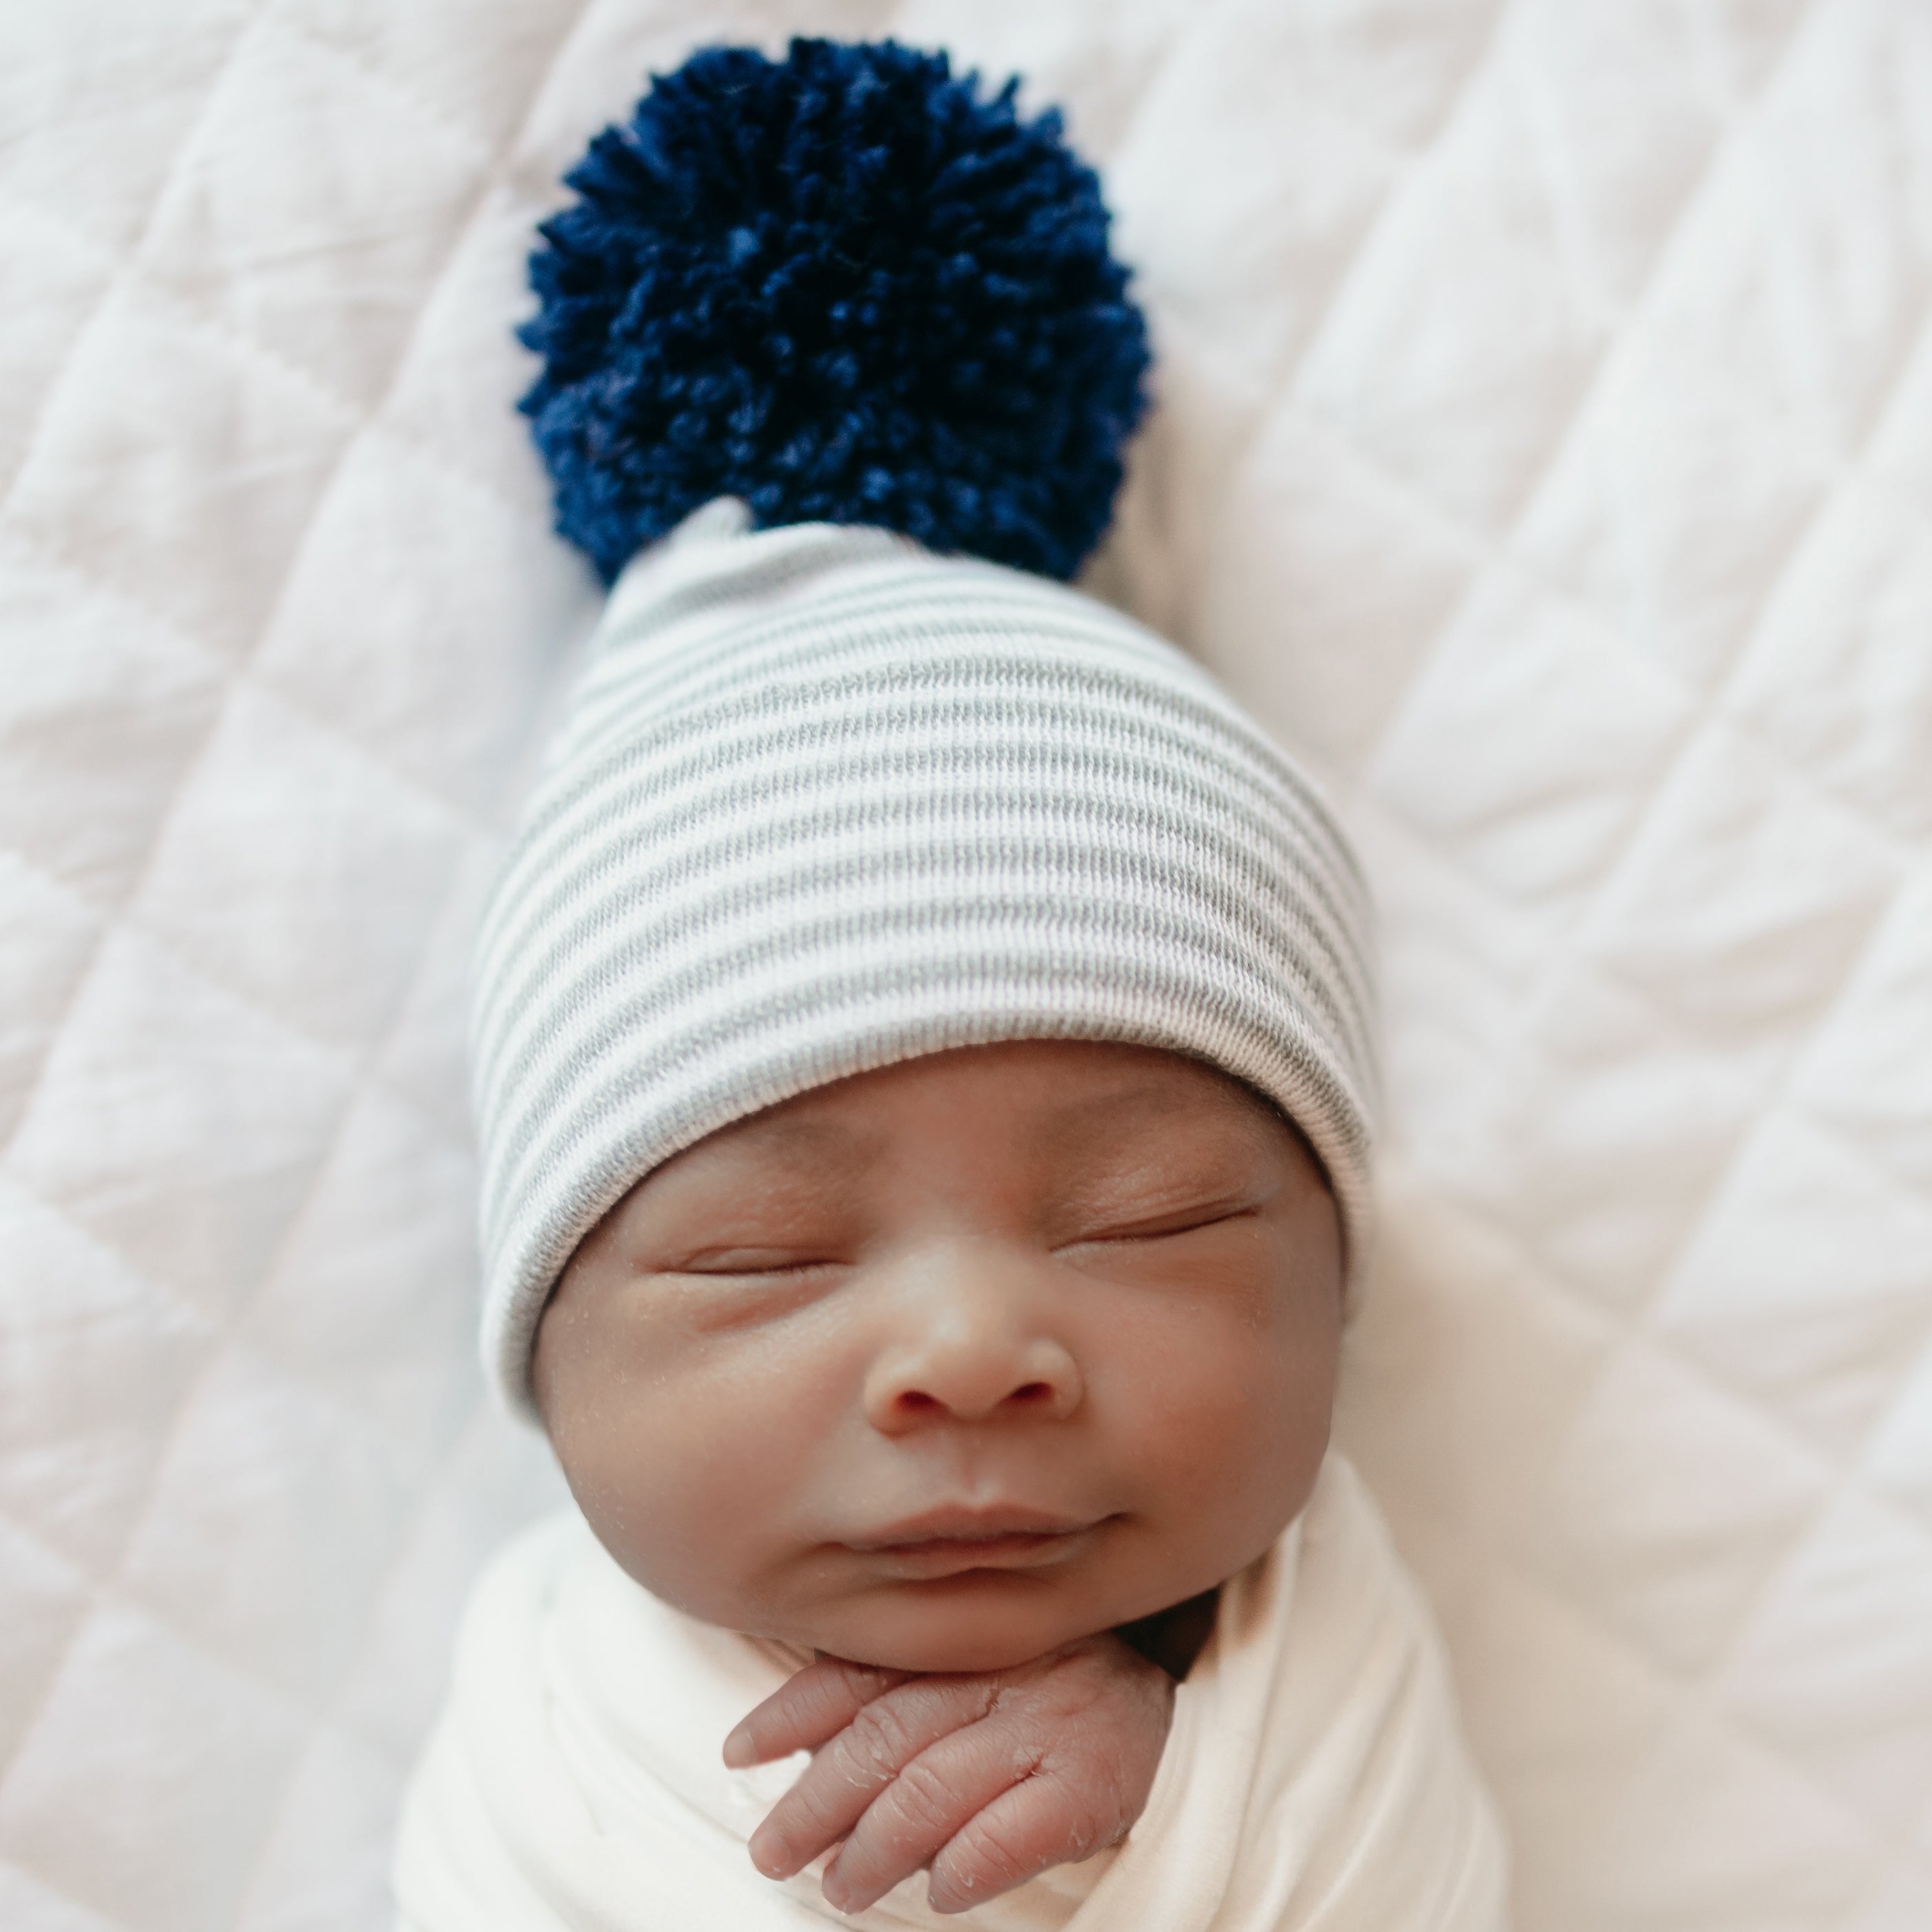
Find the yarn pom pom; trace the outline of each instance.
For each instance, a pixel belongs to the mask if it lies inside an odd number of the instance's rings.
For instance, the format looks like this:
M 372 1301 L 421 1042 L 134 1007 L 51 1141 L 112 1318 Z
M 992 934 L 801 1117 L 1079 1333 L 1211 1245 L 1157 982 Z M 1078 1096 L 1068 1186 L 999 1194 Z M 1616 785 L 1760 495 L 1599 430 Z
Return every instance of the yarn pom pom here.
M 1058 113 L 1020 118 L 1015 82 L 982 98 L 976 74 L 953 78 L 946 58 L 896 44 L 797 39 L 778 62 L 746 47 L 712 47 L 654 82 L 627 126 L 601 133 L 566 180 L 579 200 L 543 224 L 530 268 L 540 310 L 518 332 L 544 366 L 521 404 L 554 483 L 559 532 L 587 553 L 608 584 L 639 548 L 718 494 L 742 497 L 759 526 L 812 520 L 885 525 L 941 551 L 963 551 L 1056 578 L 1070 578 L 1106 530 L 1121 475 L 1120 450 L 1145 408 L 1146 328 L 1107 246 L 1108 217 L 1095 176 L 1065 146 Z

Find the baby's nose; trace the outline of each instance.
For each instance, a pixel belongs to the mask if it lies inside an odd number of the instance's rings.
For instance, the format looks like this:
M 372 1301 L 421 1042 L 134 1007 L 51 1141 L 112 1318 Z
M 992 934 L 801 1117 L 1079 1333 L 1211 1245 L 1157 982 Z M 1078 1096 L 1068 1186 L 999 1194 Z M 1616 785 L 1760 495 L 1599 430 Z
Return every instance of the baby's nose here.
M 962 1282 L 915 1297 L 898 1332 L 878 1357 L 866 1382 L 864 1399 L 868 1420 L 882 1432 L 895 1435 L 944 1420 L 974 1422 L 995 1419 L 1060 1420 L 1077 1409 L 1084 1390 L 1079 1369 L 1070 1349 L 1030 1316 L 1024 1299 L 992 1284 Z

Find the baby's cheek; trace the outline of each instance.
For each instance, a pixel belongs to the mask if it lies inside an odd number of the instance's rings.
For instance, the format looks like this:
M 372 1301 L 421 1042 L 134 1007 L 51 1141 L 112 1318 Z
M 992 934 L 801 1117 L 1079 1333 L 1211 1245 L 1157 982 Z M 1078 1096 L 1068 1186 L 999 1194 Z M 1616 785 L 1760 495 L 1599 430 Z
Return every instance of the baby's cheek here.
M 1235 1346 L 1174 1351 L 1171 1373 L 1147 1390 L 1132 1438 L 1177 1570 L 1172 1580 L 1183 1594 L 1218 1583 L 1258 1555 L 1298 1512 L 1311 1491 L 1328 1438 L 1333 1380 L 1321 1367 L 1292 1353 L 1258 1348 L 1245 1337 Z
M 1115 1394 L 1115 1426 L 1150 1475 L 1177 1493 L 1211 1497 L 1225 1492 L 1225 1481 L 1280 1436 L 1287 1417 L 1284 1379 L 1244 1336 L 1180 1330 L 1145 1350 L 1135 1372 Z
M 636 1420 L 602 1462 L 604 1520 L 591 1516 L 592 1526 L 629 1574 L 662 1599 L 706 1620 L 743 1626 L 743 1599 L 758 1559 L 756 1528 L 776 1519 L 782 1505 L 780 1468 L 745 1432 L 720 1429 L 710 1405 L 667 1397 L 652 1402 L 649 1418 Z

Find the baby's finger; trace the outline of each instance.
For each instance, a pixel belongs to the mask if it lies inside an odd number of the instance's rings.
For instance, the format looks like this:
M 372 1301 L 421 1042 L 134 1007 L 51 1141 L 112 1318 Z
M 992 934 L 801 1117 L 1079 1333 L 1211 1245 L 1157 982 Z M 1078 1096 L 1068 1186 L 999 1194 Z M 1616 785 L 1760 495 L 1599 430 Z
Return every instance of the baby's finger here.
M 823 1889 L 828 1902 L 848 1913 L 864 1910 L 908 1875 L 926 1867 L 990 1804 L 1016 1796 L 1012 1787 L 1034 1773 L 1040 1760 L 1006 1724 L 982 1724 L 952 1733 L 908 1763 L 856 1822 L 824 1876 Z M 1066 1856 L 1064 1828 L 1028 1868 L 995 1888 L 1002 1890 Z M 993 1889 L 982 1888 L 970 1895 L 968 1903 L 993 1895 Z
M 748 1845 L 754 1865 L 768 1877 L 788 1877 L 848 1834 L 872 1803 L 920 1754 L 948 1735 L 985 1717 L 994 1695 L 985 1678 L 923 1677 L 898 1684 L 862 1706 L 844 1728 L 818 1753 L 800 1778 L 754 1833 Z
M 1125 1807 L 1110 1802 L 1110 1795 L 1074 1790 L 1051 1768 L 993 1796 L 932 1858 L 928 1903 L 935 1912 L 962 1912 L 1016 1886 L 1053 1865 L 1079 1862 L 1124 1836 L 1134 1820 Z
M 801 1670 L 746 1716 L 724 1740 L 723 1760 L 728 1768 L 740 1768 L 821 1745 L 845 1728 L 865 1705 L 910 1676 L 908 1672 L 864 1666 L 832 1658 L 824 1658 Z

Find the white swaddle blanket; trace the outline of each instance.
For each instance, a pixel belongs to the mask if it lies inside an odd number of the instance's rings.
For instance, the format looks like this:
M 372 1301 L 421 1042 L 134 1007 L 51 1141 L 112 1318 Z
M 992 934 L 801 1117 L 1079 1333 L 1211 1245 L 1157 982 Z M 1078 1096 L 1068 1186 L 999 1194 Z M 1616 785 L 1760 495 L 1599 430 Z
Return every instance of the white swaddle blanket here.
M 1490 1806 L 1463 1746 L 1439 1644 L 1426 1610 L 1354 1472 L 1331 1453 L 1307 1508 L 1262 1559 L 1223 1586 L 1214 1635 L 1177 1695 L 1172 1728 L 1144 1814 L 1120 1846 L 973 1909 L 969 1922 L 992 1932 L 1502 1932 L 1506 1861 Z M 509 1545 L 478 1585 L 458 1640 L 451 1698 L 410 1790 L 395 1869 L 400 1932 L 821 1932 L 827 1922 L 884 1931 L 960 1924 L 927 1910 L 920 1876 L 850 1919 L 824 1904 L 813 1870 L 776 1884 L 752 1868 L 746 1841 L 806 1762 L 803 1756 L 744 1773 L 727 1771 L 719 1754 L 725 1733 L 804 1660 L 803 1654 L 694 1622 L 658 1601 L 626 1577 L 573 1512 L 544 1522 Z

